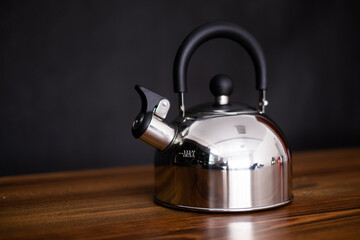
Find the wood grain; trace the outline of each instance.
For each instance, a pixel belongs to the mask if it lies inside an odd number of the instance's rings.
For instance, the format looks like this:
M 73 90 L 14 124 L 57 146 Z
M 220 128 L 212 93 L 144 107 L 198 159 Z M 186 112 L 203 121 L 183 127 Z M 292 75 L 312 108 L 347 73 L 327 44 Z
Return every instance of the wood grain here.
M 196 213 L 169 209 L 156 205 L 153 201 L 153 167 L 146 166 L 31 175 L 6 177 L 0 178 L 0 239 L 141 239 L 360 239 L 360 148 L 351 148 L 297 153 L 293 154 L 293 182 L 295 199 L 291 204 L 281 208 L 260 212 L 236 214 L 232 213 L 222 214 Z

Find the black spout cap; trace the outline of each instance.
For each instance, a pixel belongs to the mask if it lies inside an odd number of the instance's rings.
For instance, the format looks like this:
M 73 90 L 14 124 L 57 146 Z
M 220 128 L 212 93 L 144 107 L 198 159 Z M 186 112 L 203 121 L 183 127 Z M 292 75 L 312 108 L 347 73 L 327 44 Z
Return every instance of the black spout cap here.
M 140 96 L 142 104 L 140 112 L 135 119 L 132 126 L 132 133 L 135 138 L 138 138 L 144 134 L 150 124 L 151 121 L 153 116 L 153 112 L 154 110 L 162 99 L 166 98 L 162 96 L 157 94 L 150 90 L 139 85 L 135 85 L 135 89 L 138 93 Z

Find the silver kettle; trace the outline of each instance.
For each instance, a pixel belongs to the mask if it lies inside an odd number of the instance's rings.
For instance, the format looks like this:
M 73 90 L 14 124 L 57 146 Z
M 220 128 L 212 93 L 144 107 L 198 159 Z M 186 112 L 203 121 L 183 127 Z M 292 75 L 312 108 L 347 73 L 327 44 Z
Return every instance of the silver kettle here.
M 156 148 L 155 159 L 155 201 L 162 205 L 170 207 L 196 211 L 221 212 L 236 212 L 260 210 L 284 205 L 292 201 L 292 179 L 291 156 L 287 142 L 279 129 L 265 114 L 265 108 L 268 103 L 265 96 L 266 84 L 266 67 L 263 53 L 258 43 L 247 31 L 235 24 L 224 22 L 211 22 L 198 27 L 188 35 L 182 43 L 176 55 L 174 66 L 174 91 L 179 93 L 180 115 L 170 124 L 164 122 L 170 107 L 169 100 L 139 85 L 134 87 L 141 97 L 142 105 L 141 111 L 133 122 L 132 131 L 133 135 Z M 225 38 L 235 41 L 246 49 L 254 64 L 256 76 L 256 88 L 259 92 L 259 109 L 229 101 L 229 96 L 233 90 L 232 80 L 226 75 L 220 74 L 215 76 L 210 82 L 210 89 L 215 98 L 214 102 L 198 105 L 185 111 L 184 94 L 187 90 L 187 66 L 192 55 L 199 46 L 207 41 L 216 38 Z

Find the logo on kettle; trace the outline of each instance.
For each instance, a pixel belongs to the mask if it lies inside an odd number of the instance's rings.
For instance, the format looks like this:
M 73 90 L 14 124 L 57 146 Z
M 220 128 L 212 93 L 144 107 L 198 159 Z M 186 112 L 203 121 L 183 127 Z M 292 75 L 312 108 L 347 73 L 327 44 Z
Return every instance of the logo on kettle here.
M 195 154 L 196 150 L 182 150 L 184 151 L 177 154 L 183 155 L 184 158 L 195 158 Z

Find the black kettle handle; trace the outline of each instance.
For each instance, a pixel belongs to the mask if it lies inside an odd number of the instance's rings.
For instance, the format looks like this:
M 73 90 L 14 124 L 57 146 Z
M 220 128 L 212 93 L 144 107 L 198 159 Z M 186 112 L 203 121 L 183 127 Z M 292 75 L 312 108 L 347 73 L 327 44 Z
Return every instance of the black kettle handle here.
M 215 21 L 200 26 L 194 30 L 184 39 L 177 52 L 175 59 L 173 73 L 174 92 L 181 94 L 180 105 L 180 109 L 183 104 L 183 93 L 187 92 L 187 70 L 188 64 L 193 54 L 198 47 L 209 40 L 219 38 L 224 38 L 232 40 L 243 46 L 249 54 L 255 66 L 256 82 L 256 89 L 260 91 L 260 98 L 259 105 L 263 104 L 263 109 L 266 104 L 265 96 L 263 96 L 267 87 L 265 59 L 261 48 L 255 38 L 245 30 L 236 24 L 225 22 Z

